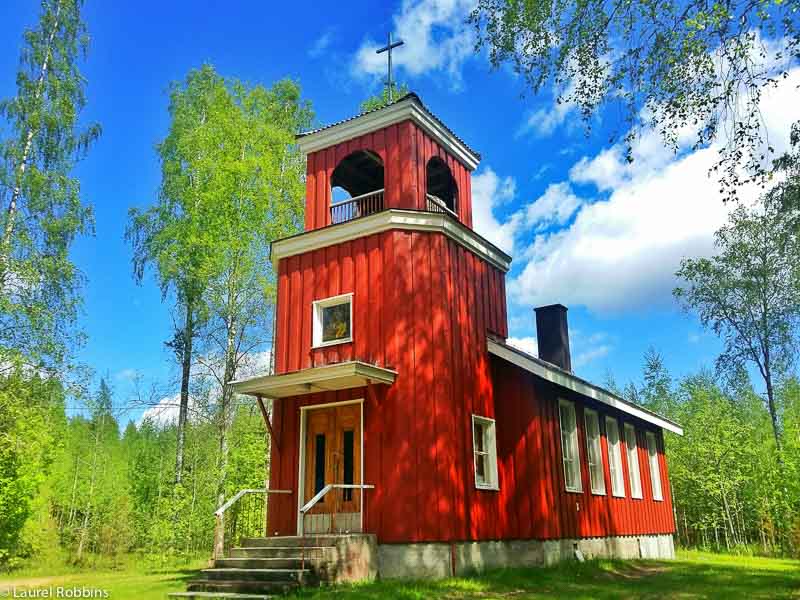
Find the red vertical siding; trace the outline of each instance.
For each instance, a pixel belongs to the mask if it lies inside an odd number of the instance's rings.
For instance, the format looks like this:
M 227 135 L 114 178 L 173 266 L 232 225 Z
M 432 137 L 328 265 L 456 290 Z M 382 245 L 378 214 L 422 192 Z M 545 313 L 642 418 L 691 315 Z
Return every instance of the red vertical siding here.
M 272 489 L 294 489 L 292 496 L 269 498 L 269 531 L 292 535 L 296 528 L 299 406 L 349 397 L 364 398 L 365 482 L 377 485 L 365 499 L 365 525 L 384 542 L 527 538 L 549 539 L 621 534 L 666 533 L 673 531 L 670 491 L 660 431 L 658 441 L 664 502 L 653 501 L 644 438 L 648 425 L 549 384 L 487 353 L 485 333 L 505 329 L 504 275 L 443 234 L 393 230 L 280 261 L 278 268 L 278 335 L 275 348 L 277 372 L 355 359 L 398 370 L 395 385 L 276 401 L 274 416 L 277 442 L 272 445 Z M 607 495 L 592 496 L 587 468 L 582 469 L 584 493 L 576 494 L 564 490 L 557 402 L 559 395 L 576 402 L 582 463 L 586 456 L 583 406 L 598 410 Z M 311 302 L 334 294 L 354 293 L 353 342 L 316 350 L 311 347 Z M 477 490 L 474 484 L 471 414 L 496 418 L 500 491 Z M 620 421 L 627 498 L 612 499 L 604 418 L 608 414 Z M 633 422 L 640 438 L 644 500 L 630 500 L 623 422 Z
M 458 189 L 458 202 L 457 211 L 459 220 L 468 227 L 472 227 L 470 170 L 440 147 L 428 134 L 411 121 L 404 121 L 309 154 L 307 158 L 305 229 L 307 231 L 330 225 L 331 177 L 335 168 L 347 155 L 360 150 L 370 150 L 381 158 L 384 168 L 384 203 L 387 208 L 426 209 L 426 165 L 433 156 L 438 156 L 444 160 L 450 169 Z

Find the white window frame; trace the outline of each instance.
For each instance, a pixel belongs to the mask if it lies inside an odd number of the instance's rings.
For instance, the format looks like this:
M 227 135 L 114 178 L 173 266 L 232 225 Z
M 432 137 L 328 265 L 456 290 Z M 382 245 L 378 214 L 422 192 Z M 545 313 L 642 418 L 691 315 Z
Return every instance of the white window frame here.
M 606 490 L 604 474 L 603 456 L 600 435 L 600 424 L 598 412 L 595 409 L 584 408 L 585 433 L 587 456 L 587 462 L 590 479 L 590 487 L 592 494 L 599 495 L 606 495 Z M 590 437 L 591 430 L 595 433 L 595 437 Z M 589 424 L 593 421 L 593 426 Z
M 621 452 L 619 424 L 616 418 L 610 416 L 606 416 L 605 421 L 607 448 L 612 491 L 613 497 L 624 498 L 625 492 L 624 477 Z M 616 439 L 612 442 L 612 436 L 609 434 L 613 427 Z
M 312 302 L 312 321 L 313 325 L 312 342 L 312 348 L 319 348 L 352 342 L 353 338 L 353 292 L 344 294 L 318 300 Z M 350 309 L 349 313 L 350 324 L 349 331 L 350 335 L 346 338 L 332 340 L 326 341 L 322 341 L 322 317 L 324 309 L 342 304 L 349 303 Z
M 562 456 L 562 468 L 564 476 L 565 488 L 567 492 L 583 493 L 582 482 L 580 452 L 578 437 L 577 418 L 576 408 L 574 402 L 562 399 L 559 399 L 559 427 L 561 440 Z M 568 471 L 566 463 L 571 462 L 568 458 L 568 454 L 574 454 L 574 461 L 577 466 L 577 485 L 570 485 L 567 475 Z M 573 430 L 565 435 L 563 430 L 564 412 L 565 408 L 571 411 L 572 417 Z
M 663 501 L 663 493 L 660 475 L 660 468 L 656 435 L 650 431 L 646 431 L 646 437 L 647 447 L 653 500 L 658 501 Z
M 496 421 L 490 418 L 472 414 L 471 422 L 471 426 L 473 441 L 473 457 L 474 479 L 476 489 L 499 491 L 499 486 L 496 445 Z M 486 456 L 488 461 L 486 472 L 488 479 L 483 482 L 479 482 L 478 477 L 477 461 L 479 455 Z M 482 425 L 484 428 L 483 452 L 478 452 L 475 437 L 475 427 L 476 423 Z
M 638 458 L 638 445 L 635 427 L 630 423 L 625 422 L 624 427 L 625 443 L 627 456 L 628 470 L 631 492 L 631 497 L 635 499 L 643 499 L 641 477 L 641 471 Z M 629 443 L 633 439 L 633 446 Z

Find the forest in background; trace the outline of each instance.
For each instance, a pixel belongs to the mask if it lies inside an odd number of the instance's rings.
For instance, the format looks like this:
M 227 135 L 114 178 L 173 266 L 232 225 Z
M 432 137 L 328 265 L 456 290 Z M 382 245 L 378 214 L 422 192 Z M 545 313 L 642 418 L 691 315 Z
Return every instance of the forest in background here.
M 79 317 L 83 279 L 68 253 L 73 239 L 93 232 L 92 208 L 83 203 L 73 169 L 102 131 L 98 124 L 82 125 L 78 117 L 86 102 L 78 61 L 89 41 L 81 16 L 82 0 L 43 0 L 39 24 L 25 34 L 16 97 L 0 103 L 0 199 L 4 204 L 0 249 L 0 569 L 14 568 L 30 560 L 91 565 L 135 554 L 158 561 L 210 554 L 214 509 L 239 488 L 263 486 L 268 475 L 266 434 L 259 410 L 250 401 L 233 395 L 229 382 L 263 365 L 272 334 L 274 280 L 266 255 L 270 241 L 298 231 L 302 223 L 305 163 L 294 143 L 294 134 L 313 123 L 311 108 L 291 79 L 254 87 L 220 75 L 206 64 L 169 88 L 170 130 L 157 147 L 163 181 L 153 204 L 130 210 L 127 234 L 136 281 L 156 281 L 172 311 L 174 327 L 163 335 L 177 375 L 167 393 L 149 390 L 134 398 L 117 398 L 108 383 L 74 359 L 82 340 Z M 726 344 L 714 370 L 677 378 L 670 375 L 657 351 L 646 354 L 641 381 L 620 387 L 609 377 L 608 388 L 684 425 L 686 436 L 666 436 L 667 457 L 676 503 L 677 542 L 686 546 L 800 556 L 800 389 L 795 368 L 800 282 L 798 159 L 793 154 L 776 162 L 782 181 L 753 208 L 737 210 L 717 236 L 718 258 L 683 261 L 678 301 Z M 146 418 L 137 424 L 127 420 L 128 411 L 155 405 L 174 392 L 175 419 Z M 385 103 L 386 94 L 365 102 L 370 109 Z

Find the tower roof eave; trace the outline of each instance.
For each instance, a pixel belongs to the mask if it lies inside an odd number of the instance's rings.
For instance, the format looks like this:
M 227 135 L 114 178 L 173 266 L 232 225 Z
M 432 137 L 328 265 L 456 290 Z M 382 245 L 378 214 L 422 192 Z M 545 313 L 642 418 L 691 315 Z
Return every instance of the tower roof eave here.
M 298 134 L 296 138 L 302 152 L 308 154 L 405 120 L 411 120 L 439 142 L 457 159 L 471 170 L 475 170 L 482 156 L 471 148 L 424 105 L 418 95 L 412 92 L 385 106 L 312 130 Z

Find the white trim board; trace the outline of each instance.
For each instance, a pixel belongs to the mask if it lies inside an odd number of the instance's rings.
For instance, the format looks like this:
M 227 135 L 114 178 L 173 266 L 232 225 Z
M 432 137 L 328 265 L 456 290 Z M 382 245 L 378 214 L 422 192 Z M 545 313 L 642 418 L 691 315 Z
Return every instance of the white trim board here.
M 511 257 L 484 238 L 446 214 L 399 209 L 388 209 L 369 216 L 307 232 L 273 242 L 271 248 L 271 257 L 277 273 L 277 264 L 281 259 L 393 229 L 442 233 L 476 255 L 504 272 L 508 272 L 511 265 Z
M 270 398 L 278 398 L 302 395 L 320 391 L 328 391 L 363 387 L 370 383 L 393 384 L 397 375 L 395 371 L 358 361 L 350 361 L 323 366 L 308 368 L 293 372 L 276 375 L 264 375 L 230 382 L 237 393 Z
M 437 141 L 451 154 L 472 171 L 479 165 L 480 157 L 445 127 L 413 96 L 404 101 L 400 101 L 385 108 L 361 115 L 334 125 L 300 135 L 297 139 L 298 148 L 306 155 L 406 120 L 412 121 Z
M 659 427 L 680 435 L 684 433 L 682 427 L 641 407 L 636 406 L 557 367 L 536 359 L 519 350 L 487 337 L 487 346 L 490 353 L 546 380 L 573 391 Z

